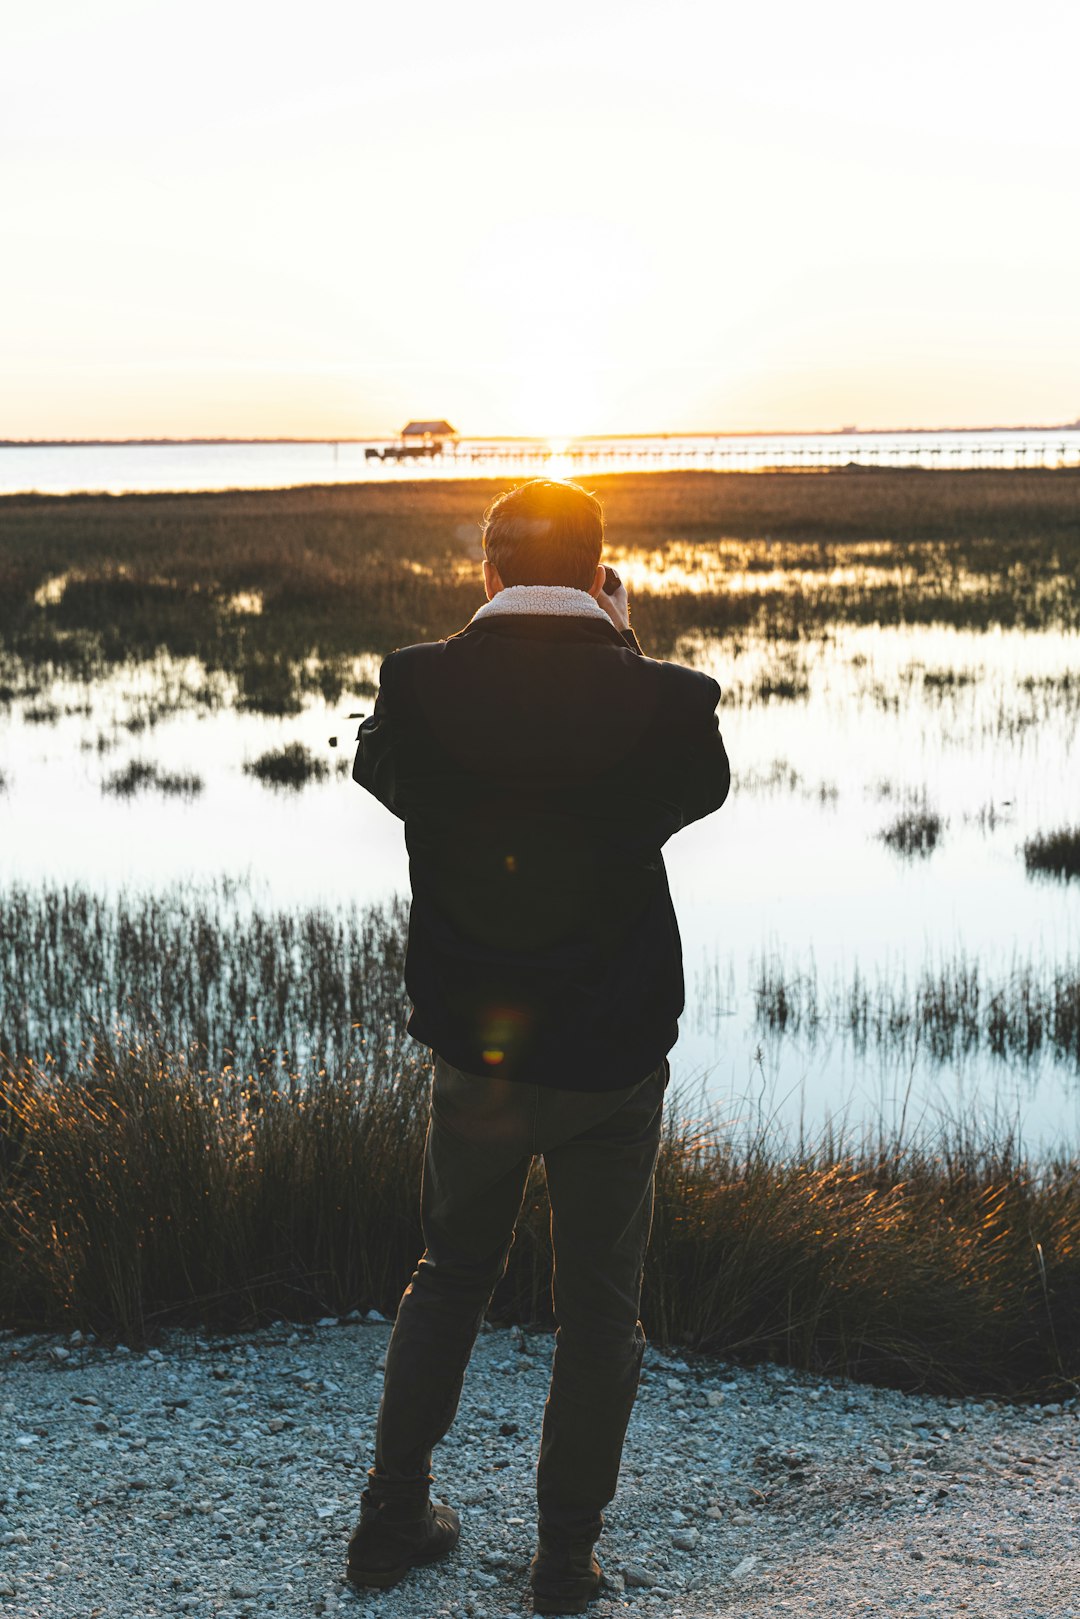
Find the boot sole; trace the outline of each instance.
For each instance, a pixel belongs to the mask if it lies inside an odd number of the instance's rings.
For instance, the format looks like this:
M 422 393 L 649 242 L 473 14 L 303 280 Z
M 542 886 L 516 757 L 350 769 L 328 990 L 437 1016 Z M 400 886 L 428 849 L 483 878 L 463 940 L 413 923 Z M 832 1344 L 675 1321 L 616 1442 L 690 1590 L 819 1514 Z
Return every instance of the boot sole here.
M 551 1598 L 541 1598 L 533 1597 L 533 1612 L 539 1615 L 565 1615 L 585 1613 L 590 1604 L 599 1597 L 599 1587 L 587 1597 L 581 1598 L 556 1600 Z
M 584 1613 L 592 1602 L 599 1598 L 602 1583 L 598 1579 L 594 1587 L 587 1593 L 581 1593 L 570 1596 L 557 1597 L 552 1594 L 532 1592 L 533 1608 L 534 1613 L 542 1615 L 563 1615 Z

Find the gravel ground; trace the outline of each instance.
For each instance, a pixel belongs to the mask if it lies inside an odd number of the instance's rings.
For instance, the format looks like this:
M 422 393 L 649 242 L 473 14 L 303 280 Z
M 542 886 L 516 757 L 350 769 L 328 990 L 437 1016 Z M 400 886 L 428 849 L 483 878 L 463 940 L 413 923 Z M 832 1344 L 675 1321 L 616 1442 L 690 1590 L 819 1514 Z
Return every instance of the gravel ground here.
M 534 1466 L 553 1343 L 551 1336 L 493 1330 L 478 1340 L 455 1428 L 436 1454 L 436 1494 L 461 1510 L 463 1542 L 447 1562 L 412 1574 L 391 1594 L 356 1594 L 342 1583 L 344 1555 L 371 1451 L 389 1324 L 357 1319 L 214 1341 L 173 1334 L 146 1355 L 81 1341 L 0 1336 L 0 1614 L 29 1619 L 142 1619 L 178 1614 L 231 1619 L 262 1614 L 494 1619 L 530 1610 L 526 1574 L 534 1536 Z M 624 1455 L 620 1490 L 598 1549 L 607 1585 L 589 1613 L 680 1616 L 921 1615 L 1080 1619 L 1078 1402 L 1032 1409 L 913 1396 L 767 1369 L 664 1358 L 650 1348 Z

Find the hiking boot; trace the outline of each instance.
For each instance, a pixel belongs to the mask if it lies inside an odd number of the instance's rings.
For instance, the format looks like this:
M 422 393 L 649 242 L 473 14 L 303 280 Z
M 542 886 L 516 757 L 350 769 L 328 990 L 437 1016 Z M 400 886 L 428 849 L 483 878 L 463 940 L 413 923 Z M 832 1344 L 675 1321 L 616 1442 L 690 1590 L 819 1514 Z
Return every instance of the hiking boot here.
M 592 1540 L 560 1541 L 550 1539 L 541 1532 L 538 1549 L 530 1565 L 530 1586 L 532 1591 L 534 1613 L 547 1615 L 584 1613 L 590 1602 L 598 1596 L 601 1582 L 601 1568 L 593 1553 Z
M 436 1561 L 448 1555 L 456 1547 L 460 1534 L 459 1516 L 453 1509 L 441 1503 L 410 1504 L 407 1508 L 395 1502 L 369 1503 L 366 1499 L 361 1505 L 361 1516 L 348 1545 L 347 1578 L 356 1586 L 387 1589 L 399 1583 L 411 1567 Z

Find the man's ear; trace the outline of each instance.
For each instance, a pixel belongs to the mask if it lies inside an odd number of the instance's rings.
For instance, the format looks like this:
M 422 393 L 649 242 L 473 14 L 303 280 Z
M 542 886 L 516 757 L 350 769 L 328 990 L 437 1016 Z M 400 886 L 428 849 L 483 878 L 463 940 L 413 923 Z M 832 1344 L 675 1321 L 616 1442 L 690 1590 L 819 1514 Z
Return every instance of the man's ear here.
M 483 574 L 486 597 L 490 601 L 501 591 L 505 588 L 498 571 L 494 564 L 485 558 L 483 562 Z
M 597 598 L 602 591 L 606 576 L 606 570 L 603 564 L 599 564 L 597 568 L 592 585 L 589 588 L 588 592 L 593 598 Z

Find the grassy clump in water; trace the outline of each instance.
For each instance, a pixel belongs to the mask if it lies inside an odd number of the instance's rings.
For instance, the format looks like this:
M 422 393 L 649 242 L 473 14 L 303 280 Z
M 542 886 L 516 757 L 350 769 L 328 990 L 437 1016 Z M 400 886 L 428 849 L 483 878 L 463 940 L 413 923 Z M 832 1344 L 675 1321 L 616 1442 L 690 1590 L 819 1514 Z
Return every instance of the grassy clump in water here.
M 384 1047 L 343 1069 L 319 1069 L 303 1078 L 262 1069 L 209 1071 L 155 1044 L 89 1042 L 79 1074 L 65 1081 L 45 1062 L 8 1066 L 0 1083 L 0 1293 L 3 1325 L 20 1328 L 85 1328 L 137 1341 L 160 1322 L 191 1322 L 230 1330 L 280 1316 L 293 1319 L 374 1307 L 391 1316 L 421 1249 L 418 1197 L 427 1109 L 427 1065 Z M 1080 1369 L 1080 1179 L 1072 1162 L 1036 1169 L 1016 1156 L 1009 1141 L 978 1143 L 963 1136 L 926 1143 L 821 1141 L 792 1148 L 762 1137 L 740 1144 L 713 1119 L 690 1117 L 679 1094 L 669 1094 L 656 1183 L 656 1210 L 641 1313 L 650 1337 L 706 1353 L 779 1360 L 815 1371 L 954 1393 L 1048 1397 L 1073 1388 Z M 544 1173 L 538 1158 L 530 1175 L 516 1244 L 492 1307 L 497 1319 L 550 1324 L 551 1261 Z
M 1080 827 L 1064 827 L 1049 833 L 1038 834 L 1025 842 L 1023 850 L 1026 870 L 1030 873 L 1050 875 L 1067 881 L 1080 876 Z
M 62 711 L 59 706 L 54 703 L 46 701 L 40 701 L 23 707 L 22 717 L 25 724 L 40 725 L 52 725 L 58 723 L 62 717 Z
M 279 748 L 268 750 L 244 765 L 244 771 L 268 786 L 299 789 L 314 781 L 325 779 L 329 773 L 329 766 L 302 743 L 295 741 Z
M 879 834 L 881 841 L 895 852 L 906 858 L 924 858 L 933 853 L 940 843 L 946 823 L 940 813 L 925 804 L 915 804 L 901 811 Z
M 156 763 L 134 758 L 128 765 L 106 777 L 102 783 L 102 792 L 115 797 L 130 798 L 141 792 L 153 790 L 167 797 L 194 798 L 203 791 L 204 783 L 199 774 L 188 772 L 171 772 L 161 769 Z

